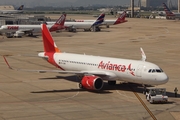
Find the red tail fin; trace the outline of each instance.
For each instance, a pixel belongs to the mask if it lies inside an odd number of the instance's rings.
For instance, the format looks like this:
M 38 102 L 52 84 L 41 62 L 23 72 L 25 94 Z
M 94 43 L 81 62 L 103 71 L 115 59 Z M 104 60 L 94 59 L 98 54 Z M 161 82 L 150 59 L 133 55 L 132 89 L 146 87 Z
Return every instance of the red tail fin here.
M 61 25 L 64 26 L 65 18 L 66 20 L 66 14 L 64 14 L 66 13 L 62 14 L 58 20 L 57 20 L 55 24 Z
M 41 27 L 42 31 L 42 35 L 44 47 L 44 52 L 51 52 L 55 53 L 56 52 L 60 52 L 60 51 L 57 47 L 48 29 L 46 25 L 47 24 L 42 24 Z
M 55 23 L 49 30 L 51 31 L 49 32 L 60 30 L 65 28 L 64 23 L 65 23 L 66 15 L 67 14 L 62 14 L 60 17 Z
M 126 11 L 124 11 L 118 18 L 114 24 L 115 25 L 116 24 L 118 24 L 123 23 L 128 21 L 126 20 L 125 19 L 126 15 Z

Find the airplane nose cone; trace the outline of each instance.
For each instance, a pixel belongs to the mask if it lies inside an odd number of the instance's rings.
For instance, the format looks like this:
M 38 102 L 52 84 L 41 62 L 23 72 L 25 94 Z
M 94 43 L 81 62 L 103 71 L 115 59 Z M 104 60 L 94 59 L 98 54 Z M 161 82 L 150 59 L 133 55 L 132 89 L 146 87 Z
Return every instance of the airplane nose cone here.
M 169 78 L 165 73 L 163 74 L 162 74 L 158 77 L 157 81 L 158 80 L 160 84 L 164 84 L 168 82 Z

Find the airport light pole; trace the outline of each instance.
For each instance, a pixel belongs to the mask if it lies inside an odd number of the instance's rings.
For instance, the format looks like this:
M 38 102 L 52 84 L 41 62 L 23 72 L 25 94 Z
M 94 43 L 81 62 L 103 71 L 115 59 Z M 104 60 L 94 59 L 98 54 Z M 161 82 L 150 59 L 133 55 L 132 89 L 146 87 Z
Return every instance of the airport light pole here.
M 180 0 L 178 0 L 178 13 L 180 13 Z
M 131 18 L 135 17 L 134 16 L 134 0 L 131 0 Z

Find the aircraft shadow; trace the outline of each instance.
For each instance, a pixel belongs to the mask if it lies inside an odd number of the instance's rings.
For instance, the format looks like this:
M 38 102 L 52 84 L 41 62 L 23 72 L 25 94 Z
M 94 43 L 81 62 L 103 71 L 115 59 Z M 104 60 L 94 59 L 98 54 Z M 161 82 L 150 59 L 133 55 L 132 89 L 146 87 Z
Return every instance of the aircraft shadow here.
M 31 35 L 33 36 L 26 35 L 26 37 L 37 38 L 41 35 Z
M 40 91 L 34 91 L 30 93 L 51 93 L 64 92 L 88 92 L 86 91 L 98 94 L 100 93 L 101 94 L 108 94 L 113 92 L 103 90 L 97 91 L 90 90 L 84 89 L 65 89 L 63 90 L 54 90 Z
M 41 80 L 49 80 L 56 79 L 54 80 L 59 79 L 63 79 L 73 82 L 80 82 L 80 78 L 79 80 L 78 77 L 74 75 L 70 75 L 72 76 L 57 76 L 49 78 L 38 78 Z
M 105 80 L 102 90 L 97 91 L 95 90 L 79 89 L 80 88 L 75 89 L 71 89 L 57 90 L 41 91 L 35 91 L 31 93 L 47 93 L 64 92 L 78 92 L 76 91 L 82 92 L 86 91 L 96 93 L 106 94 L 113 93 L 113 91 L 117 90 L 126 91 L 139 93 L 143 94 L 144 90 L 145 91 L 143 86 L 141 84 L 129 83 L 125 83 L 123 82 L 119 84 L 113 85 L 109 85 Z M 72 75 L 70 76 L 57 76 L 49 78 L 38 78 L 41 80 L 49 80 L 64 79 L 72 82 L 76 82 L 79 83 L 80 81 L 80 80 L 76 75 Z M 166 91 L 166 95 L 169 97 L 175 97 L 173 92 Z M 149 87 L 154 87 L 152 86 L 146 86 Z M 177 99 L 180 95 L 176 95 L 178 96 Z M 171 103 L 170 101 L 169 103 Z
M 143 89 L 144 90 L 142 86 L 137 84 L 125 83 L 118 84 L 114 85 L 108 85 L 108 83 L 104 82 L 104 86 L 103 86 L 102 90 L 91 90 L 76 88 L 78 89 L 72 89 L 56 90 L 52 90 L 38 91 L 34 91 L 30 93 L 49 93 L 64 92 L 86 92 L 86 91 L 99 94 L 99 93 L 102 94 L 106 94 L 113 93 L 113 91 L 117 90 L 128 91 L 132 92 L 143 93 Z M 57 78 L 43 78 L 43 80 L 46 79 L 59 79 Z M 71 78 L 75 76 L 69 76 L 71 77 L 67 77 L 67 78 Z M 76 82 L 78 81 L 74 81 L 72 82 Z M 70 81 L 72 81 L 71 79 Z

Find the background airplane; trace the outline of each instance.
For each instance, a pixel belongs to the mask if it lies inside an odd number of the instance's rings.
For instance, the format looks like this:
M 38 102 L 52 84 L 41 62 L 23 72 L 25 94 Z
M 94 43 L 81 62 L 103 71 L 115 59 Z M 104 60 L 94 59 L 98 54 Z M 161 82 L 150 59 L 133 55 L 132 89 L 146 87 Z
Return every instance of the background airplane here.
M 170 11 L 172 10 L 169 9 L 165 3 L 163 3 L 164 10 L 166 14 L 167 17 L 174 19 L 178 18 L 179 20 L 180 18 L 180 13 L 174 13 Z
M 100 31 L 100 27 L 99 29 L 100 24 L 104 21 L 105 14 L 103 12 L 97 19 L 97 20 L 89 22 L 76 22 L 72 21 L 74 22 L 70 21 L 67 22 L 66 21 L 64 25 L 69 32 L 76 32 L 77 29 L 84 29 L 84 31 L 92 31 L 97 32 L 95 31 Z M 49 25 L 56 23 L 54 22 L 45 22 Z
M 103 20 L 105 21 L 100 24 L 102 25 L 106 25 L 106 26 L 108 29 L 110 25 L 116 25 L 122 23 L 127 22 L 127 20 L 125 20 L 126 15 L 126 11 L 125 11 L 115 20 Z M 74 20 L 77 22 L 92 22 L 96 20 L 94 20 Z
M 33 36 L 34 33 L 40 33 L 41 31 L 41 25 L 4 25 L 0 27 L 0 31 L 1 33 L 5 33 L 7 37 L 11 36 L 10 37 L 16 36 L 14 37 L 20 37 L 24 35 L 25 34 L 29 34 L 27 35 Z M 55 23 L 51 25 L 47 25 L 47 26 L 50 31 L 51 32 L 60 30 L 65 29 L 64 23 L 66 18 L 66 14 L 62 14 L 60 17 Z
M 65 73 L 76 74 L 81 80 L 80 84 L 79 82 L 79 87 L 91 90 L 101 90 L 103 86 L 104 80 L 107 80 L 109 84 L 116 84 L 116 80 L 141 84 L 146 85 L 157 85 L 164 84 L 168 81 L 168 77 L 163 71 L 160 67 L 153 63 L 148 62 L 144 61 L 146 60 L 146 56 L 144 52 L 141 47 L 142 60 L 122 59 L 118 58 L 104 57 L 99 56 L 85 55 L 69 53 L 65 53 L 58 49 L 48 29 L 45 24 L 42 24 L 42 35 L 44 48 L 44 52 L 39 53 L 38 56 L 46 60 L 51 64 L 60 69 L 58 70 L 31 70 L 19 69 L 17 70 L 27 71 L 31 71 L 43 73 L 48 72 Z M 4 55 L 4 58 L 8 66 L 12 69 L 12 68 L 8 63 Z
M 0 13 L 3 14 L 12 14 L 23 13 L 23 11 L 24 5 L 22 5 L 16 10 L 0 10 Z

